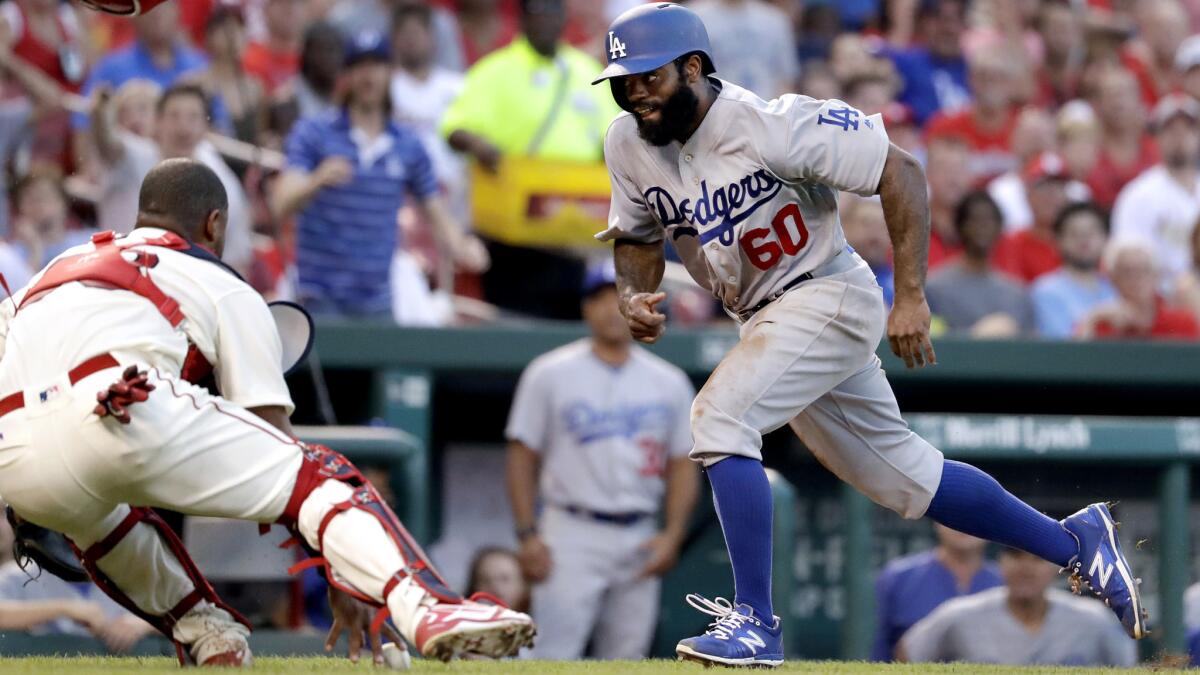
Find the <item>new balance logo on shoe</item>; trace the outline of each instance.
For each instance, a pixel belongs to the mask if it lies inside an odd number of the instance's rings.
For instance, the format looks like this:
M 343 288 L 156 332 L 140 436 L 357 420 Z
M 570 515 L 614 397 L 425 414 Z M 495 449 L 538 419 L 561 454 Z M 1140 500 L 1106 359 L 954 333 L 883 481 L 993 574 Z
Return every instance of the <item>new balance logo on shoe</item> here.
M 1088 572 L 1089 577 L 1096 578 L 1098 574 L 1100 588 L 1097 591 L 1101 590 L 1107 587 L 1108 582 L 1112 575 L 1114 567 L 1112 563 L 1105 564 L 1101 551 L 1097 551 Z
M 738 637 L 738 641 L 747 647 L 751 650 L 752 655 L 756 655 L 759 648 L 765 648 L 766 644 L 761 637 L 751 630 L 747 630 L 745 636 Z

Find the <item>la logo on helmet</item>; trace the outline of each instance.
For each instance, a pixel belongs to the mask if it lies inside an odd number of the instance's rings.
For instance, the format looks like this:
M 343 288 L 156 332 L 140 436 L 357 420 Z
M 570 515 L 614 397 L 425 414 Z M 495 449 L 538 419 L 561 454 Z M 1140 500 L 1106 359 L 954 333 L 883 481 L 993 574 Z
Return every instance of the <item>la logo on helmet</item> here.
M 626 56 L 626 47 L 615 34 L 615 32 L 610 31 L 608 48 L 610 61 L 618 59 Z

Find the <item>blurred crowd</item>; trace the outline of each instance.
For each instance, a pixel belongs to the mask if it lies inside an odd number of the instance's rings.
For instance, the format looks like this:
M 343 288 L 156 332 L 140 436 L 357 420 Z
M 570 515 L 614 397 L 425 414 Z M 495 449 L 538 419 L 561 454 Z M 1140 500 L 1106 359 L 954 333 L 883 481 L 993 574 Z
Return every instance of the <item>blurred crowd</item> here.
M 491 173 L 512 157 L 600 163 L 606 125 L 618 111 L 606 88 L 589 85 L 601 65 L 606 25 L 640 0 L 210 0 L 171 2 L 132 20 L 101 15 L 64 0 L 6 0 L 0 4 L 0 270 L 12 287 L 95 228 L 125 231 L 132 226 L 139 180 L 162 157 L 193 156 L 215 168 L 231 194 L 229 263 L 267 296 L 299 299 L 317 314 L 435 326 L 463 319 L 467 307 L 475 317 L 518 316 L 578 319 L 581 281 L 590 251 L 476 237 L 470 202 L 472 169 Z M 983 337 L 1200 338 L 1200 103 L 1200 1 L 1187 0 L 691 0 L 708 25 L 719 75 L 768 98 L 789 92 L 844 100 L 869 115 L 880 114 L 893 141 L 918 157 L 927 169 L 932 221 L 928 292 L 938 331 Z M 846 196 L 842 214 L 849 241 L 872 266 L 890 298 L 890 247 L 879 201 Z M 701 324 L 725 319 L 698 291 L 679 289 L 669 308 L 678 324 Z

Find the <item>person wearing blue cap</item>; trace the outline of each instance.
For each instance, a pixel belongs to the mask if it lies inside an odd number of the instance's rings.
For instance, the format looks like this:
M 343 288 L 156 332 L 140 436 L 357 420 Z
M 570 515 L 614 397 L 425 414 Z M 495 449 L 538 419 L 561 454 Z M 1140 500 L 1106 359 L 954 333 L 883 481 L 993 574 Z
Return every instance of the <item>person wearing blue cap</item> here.
M 592 335 L 541 355 L 527 367 L 518 384 L 506 431 L 508 442 L 507 482 L 523 571 L 533 581 L 532 612 L 540 628 L 533 656 L 557 660 L 581 658 L 589 642 L 593 658 L 636 659 L 647 655 L 657 619 L 661 575 L 674 566 L 699 490 L 698 472 L 687 456 L 691 447 L 688 414 L 694 389 L 683 371 L 634 344 L 618 307 L 612 259 L 587 269 L 581 310 Z M 543 508 L 536 514 L 538 497 Z
M 487 267 L 487 254 L 479 240 L 467 234 L 449 212 L 435 177 L 430 159 L 415 132 L 392 121 L 389 92 L 391 51 L 385 39 L 377 33 L 362 33 L 346 43 L 344 77 L 347 92 L 339 110 L 298 121 L 285 142 L 287 165 L 276 185 L 272 201 L 276 213 L 282 217 L 298 214 L 296 243 L 299 298 L 313 314 L 388 319 L 392 317 L 390 274 L 393 256 L 399 244 L 397 214 L 407 195 L 416 199 L 453 262 L 469 271 L 478 272 Z

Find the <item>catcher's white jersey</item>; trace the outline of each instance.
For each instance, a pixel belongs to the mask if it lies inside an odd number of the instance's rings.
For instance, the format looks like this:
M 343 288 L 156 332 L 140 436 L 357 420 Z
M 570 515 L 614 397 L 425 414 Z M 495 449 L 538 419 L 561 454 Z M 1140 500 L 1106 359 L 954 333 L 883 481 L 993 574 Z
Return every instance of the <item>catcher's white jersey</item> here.
M 187 319 L 174 329 L 147 300 L 129 291 L 96 288 L 72 281 L 13 313 L 14 299 L 5 300 L 0 308 L 0 396 L 50 381 L 90 357 L 106 352 L 125 354 L 143 364 L 177 376 L 192 342 L 212 365 L 222 397 L 244 407 L 279 405 L 291 412 L 294 407 L 280 368 L 282 346 L 277 329 L 263 298 L 247 284 L 216 263 L 163 247 L 150 248 L 160 261 L 148 272 L 156 285 L 178 302 Z M 125 240 L 145 240 L 163 236 L 166 231 L 155 228 L 137 228 Z M 94 249 L 89 243 L 66 250 L 60 257 L 75 255 Z M 13 295 L 18 303 L 25 292 L 24 288 Z M 26 289 L 42 277 L 40 271 Z
M 837 212 L 837 189 L 868 195 L 876 192 L 890 145 L 879 115 L 868 117 L 843 102 L 789 94 L 768 102 L 732 83 L 718 80 L 722 89 L 698 128 L 686 143 L 654 147 L 637 136 L 636 120 L 629 112 L 618 116 L 609 128 L 604 151 L 613 188 L 608 228 L 597 236 L 601 240 L 626 239 L 655 243 L 668 234 L 692 277 L 736 312 L 751 308 L 797 276 L 817 269 L 847 247 Z

